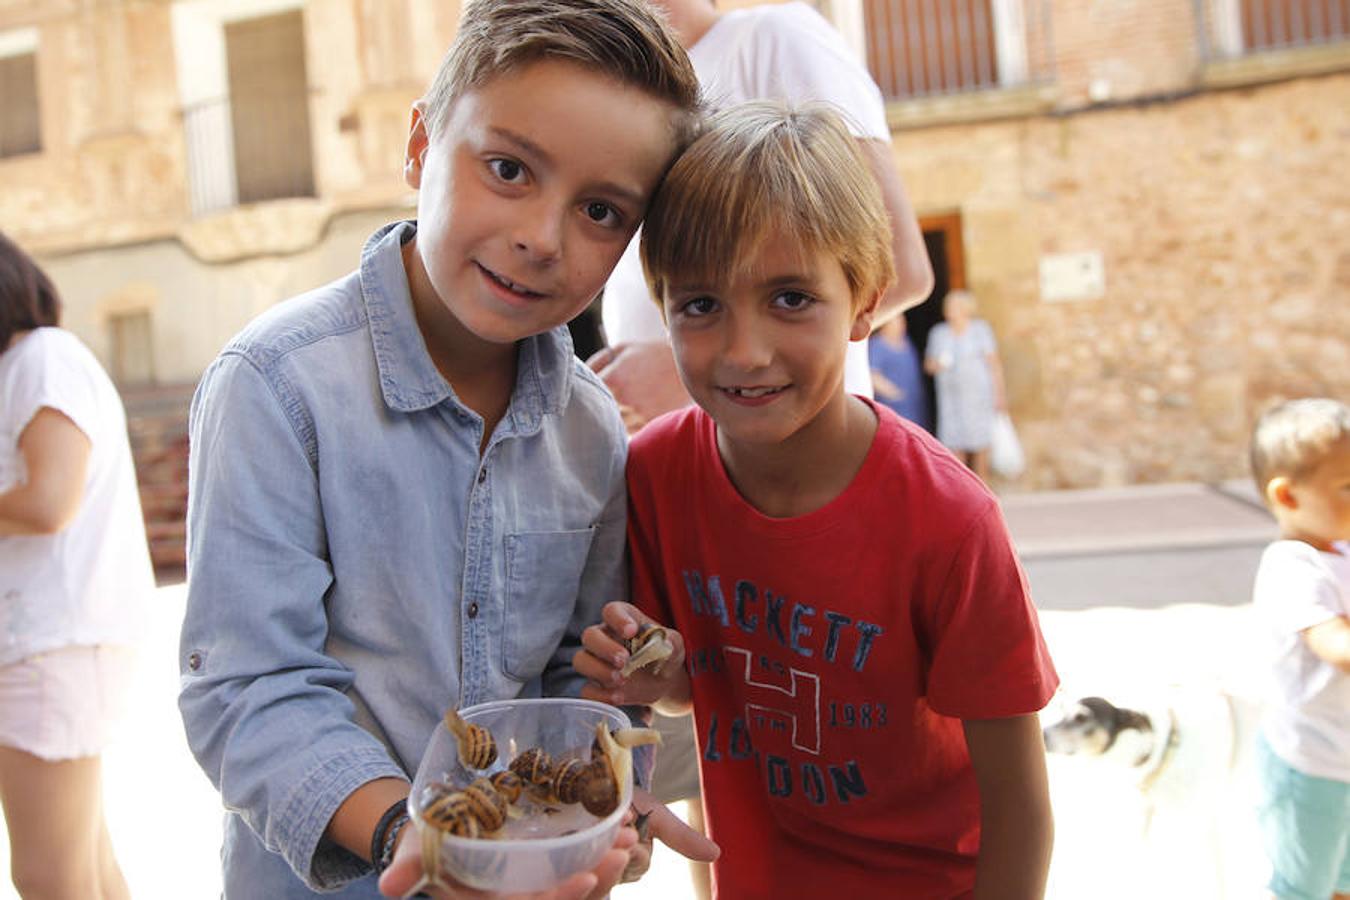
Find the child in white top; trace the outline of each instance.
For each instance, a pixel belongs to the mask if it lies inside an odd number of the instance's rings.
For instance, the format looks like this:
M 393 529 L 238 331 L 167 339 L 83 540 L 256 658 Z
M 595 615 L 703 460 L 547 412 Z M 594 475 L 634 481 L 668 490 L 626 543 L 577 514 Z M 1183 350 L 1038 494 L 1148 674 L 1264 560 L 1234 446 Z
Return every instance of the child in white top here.
M 52 282 L 23 250 L 0 233 L 0 801 L 10 835 L 10 878 L 26 897 L 125 897 L 128 889 L 113 852 L 102 809 L 101 754 L 112 739 L 128 698 L 136 645 L 142 639 L 154 583 L 123 407 L 114 385 L 87 347 L 60 326 L 61 301 Z
M 1270 889 L 1280 898 L 1350 899 L 1350 406 L 1331 399 L 1302 399 L 1282 404 L 1265 413 L 1255 427 L 1251 449 L 1252 467 L 1259 488 L 1280 526 L 1281 538 L 1266 548 L 1256 577 L 1254 595 L 1256 611 L 1268 634 L 1272 679 L 1259 743 L 1262 828 L 1273 871 Z

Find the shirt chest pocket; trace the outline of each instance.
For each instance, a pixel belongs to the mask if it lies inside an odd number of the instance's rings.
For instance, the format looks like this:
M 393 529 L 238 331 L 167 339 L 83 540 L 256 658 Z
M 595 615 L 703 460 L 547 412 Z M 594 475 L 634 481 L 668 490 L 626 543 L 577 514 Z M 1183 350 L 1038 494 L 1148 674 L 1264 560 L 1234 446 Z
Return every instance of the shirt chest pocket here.
M 503 671 L 507 676 L 520 681 L 529 681 L 541 673 L 562 639 L 575 609 L 580 584 L 595 528 L 577 530 L 508 534 L 505 539 L 506 581 L 502 638 Z

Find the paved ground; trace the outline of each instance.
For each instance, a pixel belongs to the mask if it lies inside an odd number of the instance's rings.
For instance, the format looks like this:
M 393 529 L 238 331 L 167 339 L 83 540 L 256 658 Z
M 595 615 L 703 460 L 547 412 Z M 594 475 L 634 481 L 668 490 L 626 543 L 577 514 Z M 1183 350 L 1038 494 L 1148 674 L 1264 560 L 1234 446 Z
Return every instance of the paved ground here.
M 1146 708 L 1188 709 L 1187 732 L 1207 737 L 1185 746 L 1206 747 L 1225 735 L 1204 714 L 1222 694 L 1253 695 L 1247 599 L 1258 550 L 1271 536 L 1271 523 L 1240 484 L 1214 488 L 1186 485 L 1111 491 L 1018 495 L 1005 498 L 1005 511 L 1041 608 L 1046 634 L 1070 697 L 1094 692 Z M 1246 827 L 1247 786 L 1217 750 L 1200 787 L 1161 799 L 1142 796 L 1122 773 L 1079 760 L 1050 758 L 1058 834 L 1050 896 L 1056 900 L 1150 897 L 1248 900 L 1259 896 L 1264 864 Z M 154 631 L 147 637 L 136 708 L 124 738 L 106 756 L 108 818 L 119 855 L 137 900 L 193 900 L 218 896 L 219 800 L 187 752 L 175 706 L 177 631 L 185 595 L 181 584 L 160 589 Z M 615 891 L 615 900 L 672 900 L 689 896 L 684 865 L 659 849 L 652 873 L 642 883 Z M 1217 798 L 1235 804 L 1220 837 Z M 8 867 L 7 848 L 0 840 L 0 866 Z M 5 883 L 0 900 L 16 897 Z

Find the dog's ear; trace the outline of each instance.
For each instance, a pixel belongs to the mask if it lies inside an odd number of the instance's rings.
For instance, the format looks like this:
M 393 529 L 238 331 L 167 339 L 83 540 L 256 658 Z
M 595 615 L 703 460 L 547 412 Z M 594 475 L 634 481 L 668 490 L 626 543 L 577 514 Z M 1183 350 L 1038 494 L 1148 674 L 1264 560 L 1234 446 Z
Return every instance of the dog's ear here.
M 1096 719 L 1113 734 L 1117 729 L 1118 710 L 1115 706 L 1103 698 L 1094 696 L 1079 699 L 1079 704 L 1089 710 L 1092 716 Z

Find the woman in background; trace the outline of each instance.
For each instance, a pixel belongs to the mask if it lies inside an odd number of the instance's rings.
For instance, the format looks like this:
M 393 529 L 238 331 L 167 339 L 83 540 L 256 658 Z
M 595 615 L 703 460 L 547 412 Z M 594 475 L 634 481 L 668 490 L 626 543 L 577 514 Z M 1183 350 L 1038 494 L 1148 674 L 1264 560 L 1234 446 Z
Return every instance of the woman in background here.
M 908 420 L 931 432 L 933 425 L 918 352 L 908 337 L 905 315 L 898 315 L 880 326 L 870 337 L 868 351 L 876 400 L 889 407 Z
M 0 233 L 0 796 L 10 840 L 12 880 L 22 897 L 124 899 L 131 895 L 114 855 L 103 811 L 101 758 L 125 698 L 134 667 L 133 645 L 140 639 L 153 579 L 122 403 L 115 388 L 90 351 L 73 334 L 59 328 L 60 301 L 49 279 L 26 254 Z
M 993 331 L 985 321 L 974 317 L 975 301 L 970 292 L 960 290 L 947 293 L 944 302 L 944 321 L 929 332 L 925 355 L 925 370 L 935 377 L 937 405 L 937 437 L 988 484 L 990 474 L 989 451 L 995 414 L 1005 408 L 1004 387 Z

